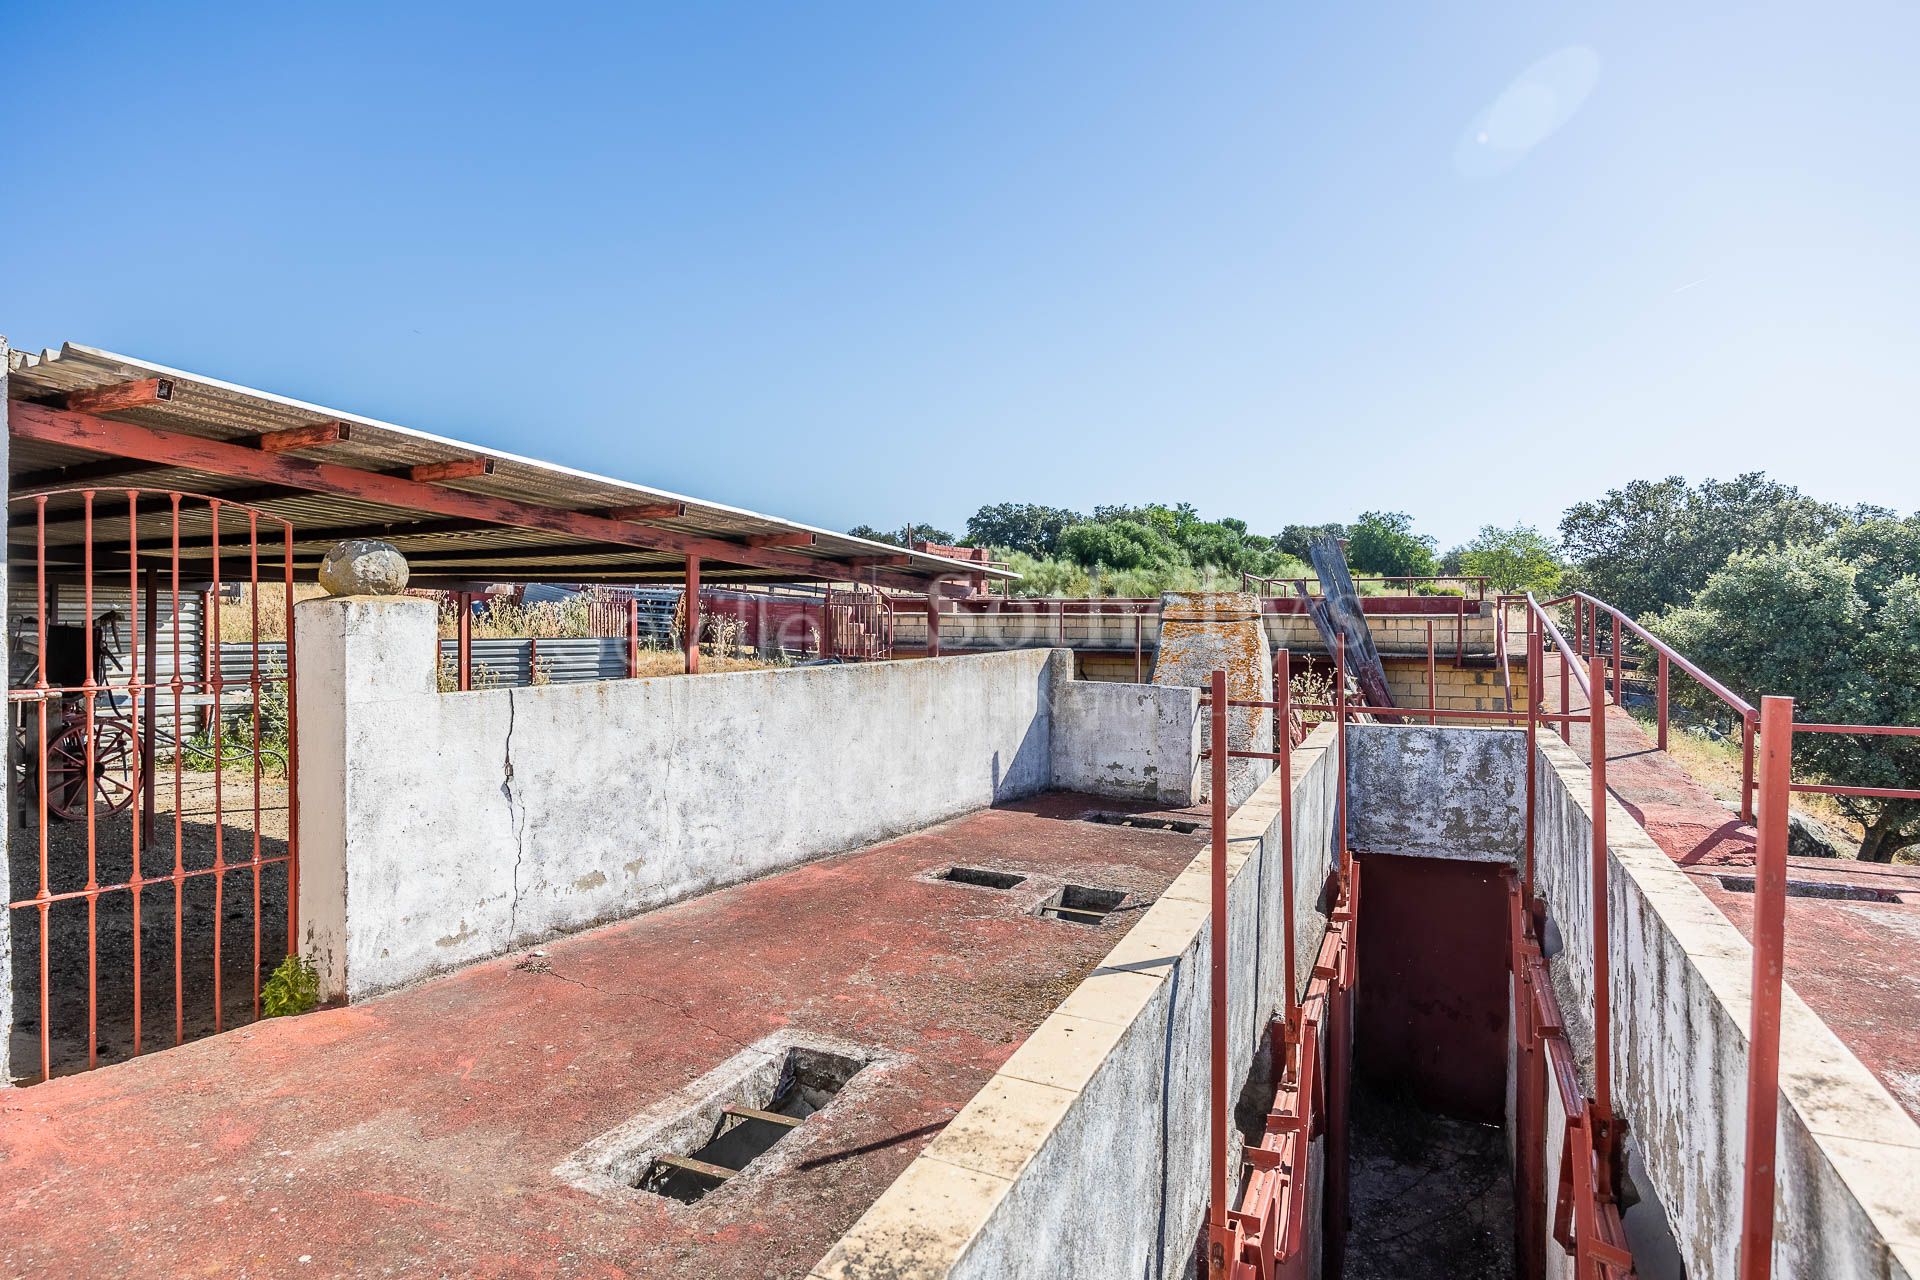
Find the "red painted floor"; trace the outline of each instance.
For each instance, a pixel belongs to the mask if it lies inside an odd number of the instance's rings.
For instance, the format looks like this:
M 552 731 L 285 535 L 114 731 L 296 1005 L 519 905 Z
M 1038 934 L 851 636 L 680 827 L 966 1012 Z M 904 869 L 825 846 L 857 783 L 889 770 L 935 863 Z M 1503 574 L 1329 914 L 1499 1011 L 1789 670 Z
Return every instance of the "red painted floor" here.
M 1205 837 L 1081 821 L 1085 811 L 1126 805 L 1055 794 L 1014 808 L 986 812 L 544 946 L 541 963 L 510 956 L 367 1003 L 254 1026 L 113 1067 L 0 1094 L 0 1270 L 9 1275 L 801 1277 L 1138 917 L 1126 908 L 1095 927 L 1037 918 L 1028 910 L 1041 878 L 1119 888 L 1151 901 L 1203 846 Z M 811 1118 L 808 1156 L 780 1178 L 720 1189 L 691 1207 L 636 1191 L 600 1196 L 565 1185 L 551 1171 L 583 1144 L 686 1085 L 746 1045 L 788 1027 L 905 1056 L 892 1085 L 876 1101 Z M 914 878 L 955 863 L 1025 871 L 1037 880 L 1005 893 Z
M 1790 858 L 1789 880 L 1884 891 L 1904 899 L 1897 903 L 1789 896 L 1787 912 L 1786 979 L 1912 1115 L 1920 1121 L 1920 868 L 1883 866 L 1840 859 Z M 1753 894 L 1725 888 L 1721 879 L 1751 875 L 1755 831 L 1660 751 L 1628 714 L 1616 708 L 1608 713 L 1608 787 L 1738 929 L 1751 936 Z M 1586 734 L 1575 733 L 1574 746 L 1588 759 Z

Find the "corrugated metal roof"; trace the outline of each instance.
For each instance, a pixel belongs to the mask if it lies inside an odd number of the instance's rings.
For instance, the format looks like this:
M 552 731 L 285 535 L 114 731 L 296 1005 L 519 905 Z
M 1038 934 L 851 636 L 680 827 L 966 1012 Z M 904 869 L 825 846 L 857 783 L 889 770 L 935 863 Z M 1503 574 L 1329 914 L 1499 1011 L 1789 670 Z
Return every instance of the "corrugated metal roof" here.
M 907 556 L 890 571 L 915 577 L 1016 576 L 981 564 L 952 560 L 495 450 L 76 344 L 54 351 L 9 353 L 9 394 L 13 399 L 58 405 L 66 395 L 152 377 L 173 382 L 172 399 L 108 415 L 143 425 L 225 442 L 328 421 L 350 424 L 350 439 L 295 452 L 295 456 L 378 473 L 423 464 L 480 458 L 494 462 L 492 474 L 445 482 L 445 488 L 580 513 L 641 504 L 684 503 L 683 515 L 636 526 L 737 542 L 756 535 L 811 534 L 811 546 L 779 548 L 785 554 L 819 562 L 821 576 L 845 579 L 866 574 L 847 562 L 881 556 Z M 403 526 L 433 521 L 429 513 L 323 493 L 289 493 L 258 498 L 252 505 L 293 525 L 297 560 L 305 564 L 342 536 L 385 536 L 401 547 L 421 578 L 569 581 L 675 579 L 683 572 L 678 552 L 616 546 L 588 538 L 492 524 L 449 531 L 407 531 Z M 52 481 L 63 468 L 97 462 L 101 455 L 74 447 L 15 438 L 10 465 L 17 494 L 24 479 Z M 246 482 L 186 467 L 144 470 L 123 484 L 219 495 L 247 489 Z M 713 581 L 794 580 L 803 574 L 715 562 L 706 571 Z M 102 510 L 92 529 L 95 545 L 127 545 L 127 517 Z M 182 517 L 181 536 L 188 541 L 207 538 L 211 525 L 204 512 L 190 509 Z M 169 527 L 157 504 L 149 516 L 142 507 L 142 540 Z M 48 543 L 81 540 L 78 525 L 59 524 Z M 49 500 L 52 513 L 79 506 L 77 497 Z

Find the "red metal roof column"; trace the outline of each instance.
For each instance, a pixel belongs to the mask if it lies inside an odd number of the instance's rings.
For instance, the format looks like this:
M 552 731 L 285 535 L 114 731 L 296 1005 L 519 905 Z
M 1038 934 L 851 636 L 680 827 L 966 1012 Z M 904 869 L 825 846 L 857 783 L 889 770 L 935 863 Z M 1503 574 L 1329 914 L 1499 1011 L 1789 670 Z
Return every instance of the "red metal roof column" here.
M 698 643 L 701 620 L 699 599 L 700 587 L 700 558 L 690 554 L 685 561 L 685 589 L 684 593 L 685 613 L 685 670 L 687 674 L 698 674 L 700 669 L 700 657 Z

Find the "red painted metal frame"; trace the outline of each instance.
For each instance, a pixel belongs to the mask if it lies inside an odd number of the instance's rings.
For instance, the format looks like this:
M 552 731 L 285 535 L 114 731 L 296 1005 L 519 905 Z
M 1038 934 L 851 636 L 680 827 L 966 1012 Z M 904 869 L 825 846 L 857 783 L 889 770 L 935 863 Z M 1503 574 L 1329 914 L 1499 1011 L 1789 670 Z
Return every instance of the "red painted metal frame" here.
M 1538 938 L 1546 914 L 1541 903 L 1525 901 L 1519 881 L 1510 888 L 1510 941 L 1516 1057 L 1515 1098 L 1516 1207 L 1515 1238 L 1520 1275 L 1527 1280 L 1543 1275 L 1547 1226 L 1545 1150 L 1548 1086 L 1557 1091 L 1565 1118 L 1552 1227 L 1553 1239 L 1574 1259 L 1574 1275 L 1582 1280 L 1621 1280 L 1634 1274 L 1617 1201 L 1611 1192 L 1613 1169 L 1606 1157 L 1607 1139 L 1594 1105 L 1582 1095 L 1579 1075 Z
M 1485 602 L 1489 579 L 1480 575 L 1353 575 L 1353 582 L 1376 582 L 1388 586 L 1396 584 L 1404 586 L 1408 596 L 1414 595 L 1414 585 L 1424 583 L 1453 583 L 1472 584 L 1476 589 L 1475 603 Z M 1257 593 L 1272 590 L 1278 597 L 1294 593 L 1294 584 L 1302 579 L 1269 577 L 1242 571 L 1242 588 Z M 1442 598 L 1437 592 L 1432 598 Z
M 52 1076 L 52 910 L 57 904 L 84 901 L 87 908 L 87 1068 L 99 1065 L 99 904 L 103 894 L 128 893 L 132 926 L 130 1029 L 133 1055 L 145 1052 L 143 954 L 145 889 L 173 885 L 174 1042 L 185 1041 L 184 892 L 187 881 L 213 877 L 213 1026 L 224 1028 L 223 963 L 226 880 L 230 872 L 250 877 L 252 912 L 251 1016 L 260 1017 L 263 944 L 260 876 L 265 867 L 287 866 L 285 954 L 292 954 L 298 930 L 298 737 L 293 636 L 293 529 L 287 522 L 249 507 L 178 491 L 92 488 L 42 491 L 20 500 L 35 503 L 36 681 L 30 688 L 9 688 L 8 702 L 29 708 L 38 732 L 28 746 L 37 802 L 39 871 L 35 893 L 7 903 L 9 911 L 32 911 L 38 918 L 40 1076 Z M 227 860 L 225 811 L 228 780 L 222 699 L 227 685 L 219 658 L 222 512 L 245 519 L 243 571 L 252 625 L 247 677 L 249 730 L 254 745 L 251 772 L 252 847 L 246 859 Z M 170 695 L 173 728 L 174 852 L 171 875 L 148 876 L 143 866 L 143 845 L 152 839 L 156 704 L 163 691 L 152 648 L 157 631 L 158 574 L 139 555 L 141 500 L 166 504 L 172 532 L 168 575 L 174 667 L 163 692 Z M 96 644 L 94 525 L 100 497 L 124 498 L 128 528 L 126 580 L 130 610 L 139 599 L 143 572 L 148 590 L 147 671 L 142 679 L 140 629 L 131 618 L 125 682 L 100 678 Z M 49 683 L 47 637 L 58 585 L 48 583 L 47 503 L 56 496 L 81 498 L 84 676 L 77 687 Z M 86 876 L 79 888 L 55 890 L 51 873 L 51 822 L 65 807 L 72 780 L 62 781 L 62 805 L 51 803 L 50 705 L 59 707 L 64 726 L 59 737 L 82 739 Z M 188 868 L 185 856 L 183 734 L 190 688 L 210 698 L 213 858 L 210 866 Z M 207 659 L 191 682 L 182 659 L 180 525 L 185 502 L 207 504 L 213 584 L 203 595 Z M 289 737 L 287 790 L 288 830 L 285 853 L 269 856 L 262 846 L 261 702 L 267 687 L 285 683 Z M 280 533 L 283 623 L 288 638 L 284 671 L 277 679 L 264 671 L 260 651 L 261 524 Z M 127 814 L 129 849 L 126 879 L 102 878 L 101 822 L 118 811 Z M 110 733 L 125 737 L 130 753 L 124 803 L 116 797 L 99 756 L 99 742 Z M 125 721 L 115 715 L 118 697 L 126 697 Z M 103 694 L 109 702 L 104 720 L 98 703 Z
M 1586 593 L 1578 592 L 1545 602 L 1543 609 L 1571 603 L 1575 612 L 1575 654 L 1591 658 L 1599 656 L 1600 619 L 1603 614 L 1613 620 L 1612 667 L 1613 695 L 1616 702 L 1620 700 L 1623 676 L 1622 661 L 1625 634 L 1629 633 L 1651 649 L 1659 658 L 1657 714 L 1661 747 L 1665 747 L 1669 717 L 1668 688 L 1670 669 L 1676 667 L 1725 705 L 1740 720 L 1742 728 L 1742 755 L 1741 818 L 1752 821 L 1754 735 L 1757 730 L 1757 709 L 1615 607 Z
M 1345 1098 L 1349 1073 L 1345 1045 L 1351 1034 L 1353 990 L 1357 973 L 1354 943 L 1359 884 L 1352 860 L 1343 856 L 1335 878 L 1335 904 L 1305 991 L 1300 991 L 1296 967 L 1294 851 L 1290 784 L 1282 788 L 1280 809 L 1284 984 L 1281 1014 L 1267 1026 L 1277 1087 L 1261 1142 L 1243 1152 L 1249 1171 L 1236 1208 L 1229 1208 L 1228 1131 L 1232 1102 L 1228 1072 L 1226 892 L 1227 765 L 1230 758 L 1273 759 L 1282 777 L 1291 780 L 1290 688 L 1284 676 L 1276 681 L 1276 698 L 1269 703 L 1228 700 L 1224 671 L 1214 672 L 1209 691 L 1213 889 L 1211 1074 L 1209 1099 L 1210 1177 L 1206 1255 L 1209 1280 L 1258 1280 L 1305 1276 L 1312 1225 L 1308 1220 L 1311 1138 L 1326 1136 L 1327 1262 L 1329 1274 L 1337 1274 L 1345 1229 Z M 1271 706 L 1276 712 L 1276 753 L 1211 749 L 1211 744 L 1225 742 L 1229 706 Z M 1290 655 L 1283 649 L 1274 658 L 1277 674 L 1290 670 Z
M 1793 733 L 1793 700 L 1771 696 L 1763 698 L 1760 714 L 1761 769 L 1755 871 L 1755 889 L 1741 1238 L 1738 1266 L 1739 1280 L 1767 1280 L 1771 1273 L 1774 1203 L 1777 1175 L 1775 1160 L 1787 880 L 1788 811 Z
M 631 522 L 601 513 L 572 511 L 326 462 L 205 437 L 26 402 L 15 402 L 9 409 L 9 432 L 14 436 L 170 467 L 178 467 L 300 491 L 333 495 L 386 506 L 589 539 L 603 543 L 789 573 L 797 580 L 814 580 L 844 574 L 853 564 Z M 917 591 L 926 589 L 925 576 L 875 569 L 879 584 Z

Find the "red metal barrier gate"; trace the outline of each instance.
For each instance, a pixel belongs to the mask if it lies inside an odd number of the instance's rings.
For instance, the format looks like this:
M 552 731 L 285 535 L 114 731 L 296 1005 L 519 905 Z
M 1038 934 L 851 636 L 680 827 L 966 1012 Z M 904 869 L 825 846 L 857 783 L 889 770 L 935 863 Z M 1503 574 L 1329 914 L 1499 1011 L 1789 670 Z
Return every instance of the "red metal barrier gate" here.
M 168 1023 L 172 1044 L 260 1016 L 262 983 L 297 937 L 297 736 L 292 698 L 293 529 L 287 522 L 255 509 L 199 495 L 134 488 L 43 491 L 9 501 L 16 532 L 32 531 L 31 594 L 17 558 L 9 607 L 10 667 L 11 920 L 15 957 L 16 1030 L 36 1033 L 39 1079 L 143 1053 L 154 1038 L 152 1023 Z M 245 637 L 222 646 L 223 629 Z

